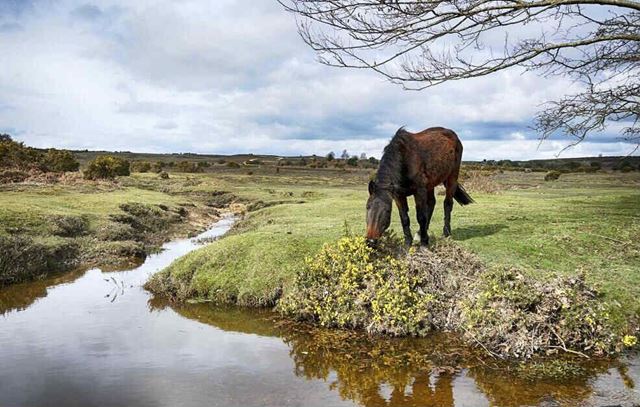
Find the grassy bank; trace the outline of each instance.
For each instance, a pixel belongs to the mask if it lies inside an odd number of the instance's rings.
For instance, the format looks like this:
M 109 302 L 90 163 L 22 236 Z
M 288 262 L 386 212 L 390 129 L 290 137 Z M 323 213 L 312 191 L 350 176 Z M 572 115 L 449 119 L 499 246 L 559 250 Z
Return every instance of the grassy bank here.
M 204 228 L 216 220 L 219 208 L 227 206 L 212 199 L 214 189 L 210 189 L 208 194 L 193 191 L 186 176 L 173 176 L 171 180 L 161 180 L 154 174 L 140 174 L 111 182 L 98 182 L 86 181 L 76 177 L 67 183 L 40 184 L 32 183 L 4 184 L 0 189 L 0 286 L 39 278 L 51 273 L 79 266 L 97 265 L 115 267 L 137 261 L 158 248 L 164 242 L 174 237 L 187 235 Z
M 453 217 L 453 238 L 491 266 L 515 265 L 532 277 L 543 280 L 583 271 L 588 282 L 600 286 L 607 299 L 619 304 L 612 318 L 622 324 L 640 316 L 640 305 L 637 300 L 640 290 L 640 247 L 635 237 L 640 235 L 640 221 L 637 210 L 640 206 L 640 177 L 636 174 L 565 174 L 557 181 L 545 183 L 543 173 L 508 172 L 494 175 L 492 180 L 502 189 L 497 195 L 472 191 L 476 204 L 463 208 L 456 206 Z M 172 295 L 182 300 L 205 300 L 254 305 L 272 304 L 291 282 L 296 271 L 302 267 L 304 258 L 316 252 L 323 244 L 342 235 L 345 223 L 355 233 L 363 233 L 366 172 L 342 177 L 324 172 L 315 176 L 265 175 L 246 177 L 241 175 L 224 177 L 218 180 L 223 187 L 254 200 L 276 200 L 283 196 L 292 202 L 257 210 L 242 221 L 230 236 L 184 257 L 153 278 L 148 286 L 154 291 Z M 431 225 L 431 233 L 438 237 L 442 228 L 441 197 Z M 391 228 L 400 231 L 396 213 Z

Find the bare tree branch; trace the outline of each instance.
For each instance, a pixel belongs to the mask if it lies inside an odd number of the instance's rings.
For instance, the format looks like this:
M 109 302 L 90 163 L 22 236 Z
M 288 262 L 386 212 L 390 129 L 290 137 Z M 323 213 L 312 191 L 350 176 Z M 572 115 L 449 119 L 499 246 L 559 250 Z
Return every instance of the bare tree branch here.
M 622 123 L 621 137 L 640 143 L 639 115 L 640 57 L 640 0 L 438 0 L 277 0 L 289 11 L 295 14 L 299 32 L 304 41 L 317 52 L 322 63 L 332 66 L 373 70 L 407 89 L 419 90 L 445 82 L 489 75 L 516 66 L 539 71 L 543 76 L 564 75 L 582 84 L 585 91 L 550 103 L 536 116 L 536 128 L 544 139 L 558 133 L 568 134 L 580 142 L 591 133 L 604 130 L 608 122 Z

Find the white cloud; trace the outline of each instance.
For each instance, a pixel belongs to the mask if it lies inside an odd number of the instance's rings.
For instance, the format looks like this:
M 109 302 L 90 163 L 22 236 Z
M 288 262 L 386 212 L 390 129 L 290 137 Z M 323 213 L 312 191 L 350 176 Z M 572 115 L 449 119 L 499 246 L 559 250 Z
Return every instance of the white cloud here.
M 541 103 L 569 92 L 573 85 L 564 79 L 545 80 L 515 70 L 484 78 L 446 84 L 420 92 L 404 91 L 370 72 L 333 69 L 318 64 L 313 53 L 298 38 L 293 17 L 281 10 L 277 2 L 266 0 L 248 3 L 237 1 L 141 1 L 107 0 L 92 4 L 68 0 L 56 3 L 38 2 L 20 12 L 0 14 L 0 32 L 0 52 L 4 57 L 0 78 L 0 131 L 10 131 L 19 139 L 35 146 L 165 152 L 191 151 L 205 153 L 263 152 L 277 154 L 323 154 L 334 149 L 379 156 L 386 142 L 402 124 L 412 131 L 440 124 L 455 129 L 465 143 L 465 159 L 551 157 L 565 145 L 559 142 L 544 142 L 541 149 L 527 125 Z M 584 143 L 565 154 L 627 154 L 632 147 L 606 138 L 597 143 Z

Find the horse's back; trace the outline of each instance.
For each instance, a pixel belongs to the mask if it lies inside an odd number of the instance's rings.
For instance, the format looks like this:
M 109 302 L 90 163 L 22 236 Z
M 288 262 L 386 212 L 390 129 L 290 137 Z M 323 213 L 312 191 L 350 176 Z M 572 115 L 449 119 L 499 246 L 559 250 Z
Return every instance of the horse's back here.
M 462 154 L 462 145 L 456 133 L 452 130 L 442 127 L 432 127 L 413 134 L 413 138 L 418 148 L 421 150 L 430 152 L 429 156 L 433 158 L 438 156 L 443 159 L 456 157 L 459 160 Z
M 446 142 L 447 140 L 453 144 L 459 143 L 460 141 L 456 133 L 452 130 L 447 128 L 441 127 L 431 127 L 417 133 L 414 133 L 416 140 L 423 140 L 433 142 L 439 140 L 443 140 L 440 142 Z
M 455 132 L 449 129 L 441 127 L 432 127 L 411 135 L 414 142 L 414 148 L 410 155 L 408 166 L 411 177 L 431 188 L 443 182 L 454 174 L 457 179 L 462 153 L 462 145 L 458 137 Z

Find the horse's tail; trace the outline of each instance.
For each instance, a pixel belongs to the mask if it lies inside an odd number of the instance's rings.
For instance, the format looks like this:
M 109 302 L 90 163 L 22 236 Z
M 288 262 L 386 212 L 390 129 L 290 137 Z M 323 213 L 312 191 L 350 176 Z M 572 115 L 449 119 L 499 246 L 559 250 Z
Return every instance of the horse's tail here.
M 461 184 L 458 184 L 453 196 L 456 201 L 461 205 L 466 205 L 475 202 L 465 190 L 462 186 Z

